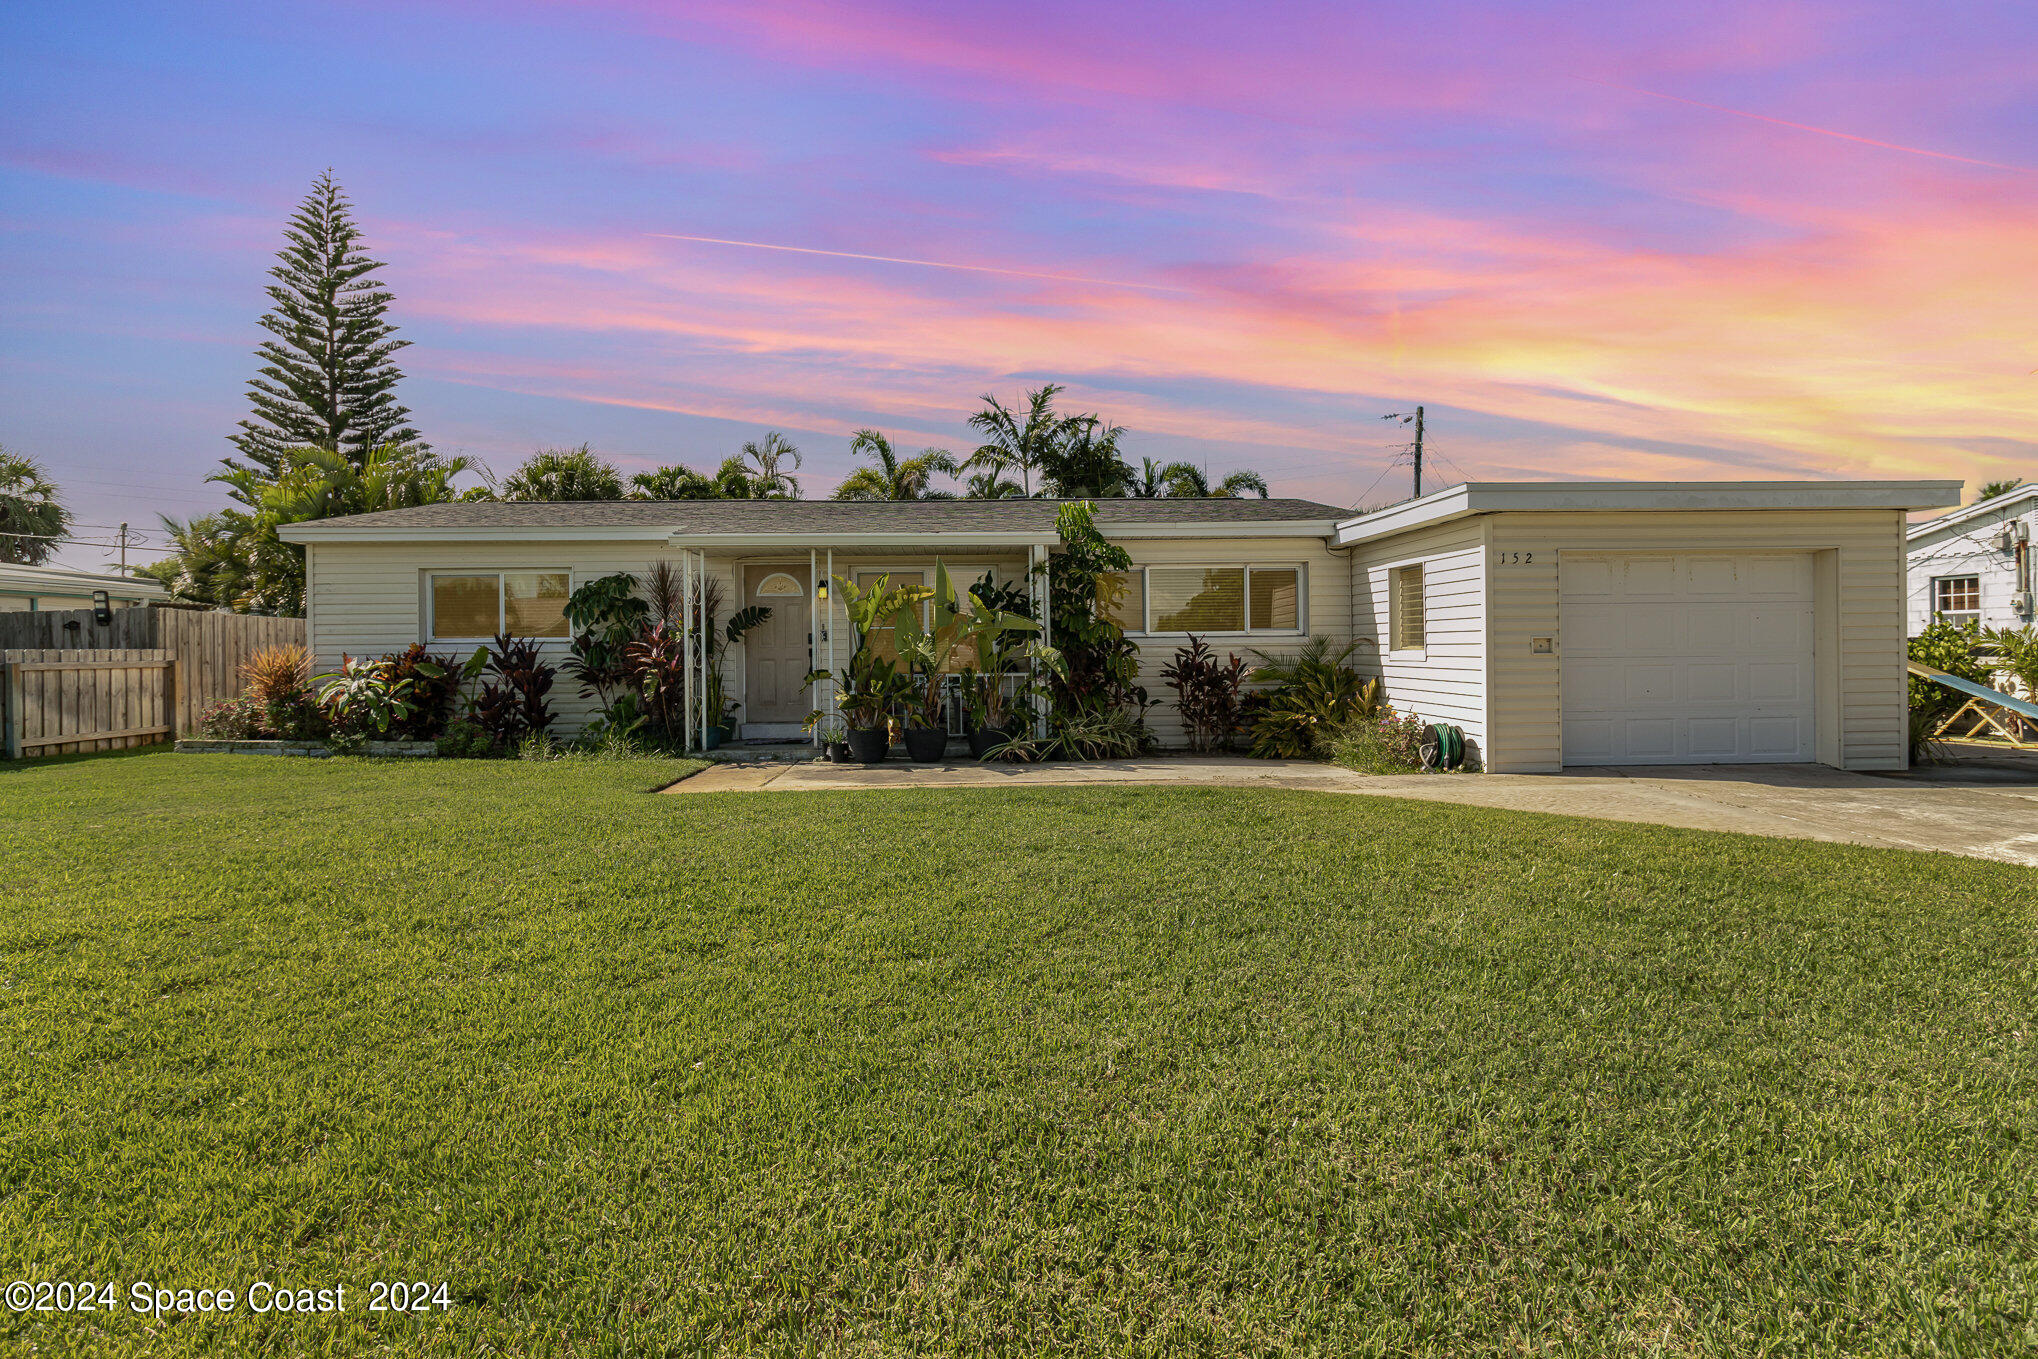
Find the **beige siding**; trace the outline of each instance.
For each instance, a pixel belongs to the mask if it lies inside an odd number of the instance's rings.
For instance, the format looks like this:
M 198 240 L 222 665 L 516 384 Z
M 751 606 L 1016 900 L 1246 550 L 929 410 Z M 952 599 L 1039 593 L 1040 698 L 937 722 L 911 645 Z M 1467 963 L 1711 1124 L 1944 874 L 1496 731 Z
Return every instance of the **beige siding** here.
M 1539 772 L 1562 767 L 1561 652 L 1557 567 L 1562 551 L 1832 551 L 1839 656 L 1820 654 L 1821 694 L 1836 690 L 1840 710 L 1835 725 L 1842 768 L 1901 769 L 1906 759 L 1903 514 L 1896 511 L 1736 511 L 1597 514 L 1510 513 L 1482 516 L 1487 525 L 1491 608 L 1489 768 L 1497 772 Z M 1539 635 L 1558 639 L 1554 654 L 1533 655 L 1530 640 Z
M 1464 730 L 1469 751 L 1483 760 L 1487 737 L 1487 610 L 1483 520 L 1472 518 L 1351 548 L 1353 583 L 1351 594 L 1352 635 L 1370 640 L 1354 657 L 1362 669 L 1380 676 L 1387 701 L 1430 722 L 1447 722 Z M 1420 652 L 1392 650 L 1389 618 L 1390 574 L 1396 568 L 1418 564 L 1424 567 L 1425 645 Z
M 1350 638 L 1350 564 L 1345 553 L 1330 550 L 1321 536 L 1221 539 L 1129 539 L 1121 541 L 1135 565 L 1216 565 L 1301 566 L 1304 572 L 1302 629 L 1299 634 L 1208 633 L 1205 638 L 1221 658 L 1235 653 L 1251 666 L 1258 651 L 1275 657 L 1293 652 L 1308 636 L 1325 635 L 1340 643 Z M 1163 747 L 1178 748 L 1187 742 L 1175 695 L 1160 674 L 1187 639 L 1180 635 L 1132 636 L 1139 649 L 1140 679 L 1155 703 L 1147 713 L 1148 723 Z
M 378 656 L 425 640 L 424 582 L 427 571 L 566 569 L 575 585 L 617 571 L 640 573 L 658 556 L 677 561 L 679 554 L 649 542 L 494 542 L 414 543 L 316 543 L 308 545 L 307 628 L 318 671 L 335 669 L 342 654 Z M 593 716 L 597 705 L 580 695 L 578 685 L 561 672 L 549 696 L 558 732 L 569 735 Z M 729 563 L 710 557 L 710 574 L 721 580 L 727 600 L 734 602 Z M 564 640 L 541 643 L 546 659 L 557 667 L 565 660 L 568 648 Z M 741 690 L 741 660 L 731 666 L 731 690 Z M 472 649 L 448 642 L 442 649 L 449 653 Z

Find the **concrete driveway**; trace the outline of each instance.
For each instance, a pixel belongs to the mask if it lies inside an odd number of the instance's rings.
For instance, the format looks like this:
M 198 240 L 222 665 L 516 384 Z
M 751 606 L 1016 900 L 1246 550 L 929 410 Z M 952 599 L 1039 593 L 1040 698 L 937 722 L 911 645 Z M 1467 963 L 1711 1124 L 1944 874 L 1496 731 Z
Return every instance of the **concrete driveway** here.
M 1643 823 L 1916 850 L 1936 850 L 2038 868 L 2038 782 L 2009 775 L 1918 778 L 1850 773 L 1816 765 L 1642 767 L 1583 770 L 1556 775 L 1361 775 L 1328 765 L 1228 757 L 1163 757 L 1084 764 L 1023 765 L 962 763 L 923 765 L 893 762 L 871 767 L 817 763 L 717 765 L 664 790 L 672 794 L 937 788 L 1143 785 L 1285 788 L 1341 794 L 1383 795 Z

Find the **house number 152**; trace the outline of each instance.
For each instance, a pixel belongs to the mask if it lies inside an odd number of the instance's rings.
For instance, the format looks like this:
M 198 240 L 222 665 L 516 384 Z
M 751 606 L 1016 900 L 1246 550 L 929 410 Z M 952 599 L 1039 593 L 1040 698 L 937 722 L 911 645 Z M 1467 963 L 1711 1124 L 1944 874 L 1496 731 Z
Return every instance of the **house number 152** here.
M 1495 565 L 1503 565 L 1532 564 L 1534 557 L 1534 551 L 1501 551 L 1496 554 Z

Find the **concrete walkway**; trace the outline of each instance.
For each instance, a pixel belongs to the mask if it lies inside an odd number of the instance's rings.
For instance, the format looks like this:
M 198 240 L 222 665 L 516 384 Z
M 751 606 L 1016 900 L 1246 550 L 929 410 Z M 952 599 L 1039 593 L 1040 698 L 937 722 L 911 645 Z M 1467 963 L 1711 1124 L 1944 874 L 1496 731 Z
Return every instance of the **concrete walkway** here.
M 1025 765 L 960 763 L 926 765 L 892 762 L 870 767 L 819 763 L 715 766 L 664 790 L 673 794 L 958 788 L 1144 785 L 1282 788 L 1341 794 L 1381 795 L 1691 828 L 1953 853 L 2038 868 L 2038 781 L 1960 782 L 1850 773 L 1816 765 L 1643 767 L 1587 770 L 1557 775 L 1361 775 L 1323 764 L 1224 757 L 1165 757 L 1082 764 Z

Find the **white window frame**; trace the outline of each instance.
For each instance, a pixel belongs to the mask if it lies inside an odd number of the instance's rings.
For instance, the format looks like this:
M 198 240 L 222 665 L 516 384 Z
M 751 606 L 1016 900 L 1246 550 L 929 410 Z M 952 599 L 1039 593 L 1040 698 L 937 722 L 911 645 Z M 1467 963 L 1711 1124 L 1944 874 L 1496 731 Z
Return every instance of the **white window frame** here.
M 433 568 L 424 572 L 424 642 L 429 645 L 439 643 L 483 643 L 492 641 L 496 634 L 480 637 L 441 636 L 436 631 L 434 580 L 439 577 L 482 576 L 493 575 L 497 581 L 497 624 L 500 631 L 506 616 L 506 599 L 504 593 L 504 577 L 509 574 L 563 575 L 567 578 L 569 598 L 576 585 L 574 571 L 564 566 L 512 567 L 493 566 L 464 568 Z M 531 639 L 540 644 L 568 644 L 571 640 L 570 624 L 567 634 L 557 637 L 539 637 Z
M 1191 636 L 1189 631 L 1159 631 L 1154 628 L 1148 574 L 1152 569 L 1185 570 L 1242 569 L 1242 620 L 1247 626 L 1239 630 L 1213 630 L 1192 634 L 1200 637 L 1219 638 L 1281 638 L 1306 636 L 1309 628 L 1308 605 L 1308 563 L 1271 561 L 1253 563 L 1231 562 L 1152 562 L 1130 566 L 1124 574 L 1129 578 L 1129 588 L 1137 588 L 1140 628 L 1127 630 L 1128 637 L 1173 638 Z M 1297 590 L 1297 625 L 1293 628 L 1250 628 L 1251 576 L 1254 570 L 1295 573 Z
M 1428 628 L 1428 601 L 1426 561 L 1413 561 L 1387 567 L 1388 621 L 1388 655 L 1418 659 L 1426 656 Z M 1421 593 L 1421 640 L 1413 645 L 1404 645 L 1401 633 L 1402 604 L 1404 573 L 1415 572 Z
M 1932 619 L 1943 618 L 1956 624 L 1971 621 L 1979 622 L 1982 618 L 1982 581 L 1980 573 L 1964 573 L 1957 575 L 1933 577 L 1930 582 L 1930 611 Z M 1945 610 L 1940 607 L 1942 586 L 1972 581 L 1975 608 L 1958 610 Z

